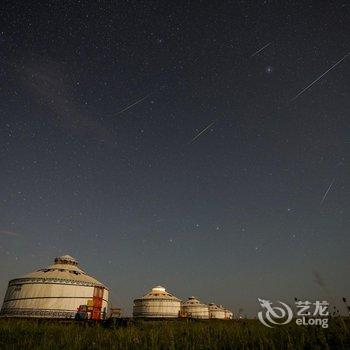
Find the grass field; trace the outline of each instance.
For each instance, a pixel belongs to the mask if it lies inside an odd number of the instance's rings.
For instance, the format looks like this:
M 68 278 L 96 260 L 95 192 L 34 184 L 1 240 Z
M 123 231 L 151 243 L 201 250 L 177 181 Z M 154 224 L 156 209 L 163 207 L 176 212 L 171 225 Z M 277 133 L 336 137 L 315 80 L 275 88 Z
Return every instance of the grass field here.
M 70 323 L 64 324 L 56 321 L 7 319 L 0 319 L 0 349 L 98 349 L 229 349 L 294 349 L 350 349 L 350 318 L 333 318 L 330 322 L 328 329 L 312 326 L 298 326 L 294 324 L 287 325 L 272 329 L 267 328 L 255 320 L 227 321 L 204 321 L 192 322 L 187 320 L 167 321 L 138 321 L 124 328 L 111 329 L 96 325 Z

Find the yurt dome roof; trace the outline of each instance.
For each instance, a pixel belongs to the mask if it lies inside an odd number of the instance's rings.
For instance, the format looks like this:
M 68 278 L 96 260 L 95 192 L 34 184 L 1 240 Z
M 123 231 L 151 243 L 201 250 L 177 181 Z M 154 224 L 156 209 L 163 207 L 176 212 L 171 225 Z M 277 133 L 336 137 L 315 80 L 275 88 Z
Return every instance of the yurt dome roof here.
M 201 304 L 200 301 L 193 296 L 189 297 L 186 301 L 181 304 L 185 306 L 188 305 L 195 305 L 204 306 L 204 304 Z
M 141 300 L 158 299 L 163 299 L 170 300 L 179 301 L 181 300 L 175 297 L 175 296 L 168 292 L 167 292 L 165 288 L 161 286 L 156 286 L 152 288 L 152 290 L 141 298 L 140 297 Z
M 29 273 L 23 276 L 18 279 L 24 279 L 61 280 L 68 281 L 71 283 L 79 283 L 88 284 L 102 286 L 106 288 L 102 283 L 98 281 L 94 278 L 88 275 L 82 270 L 78 267 L 78 261 L 69 255 L 64 255 L 54 259 L 54 263 L 46 268 L 40 269 L 36 271 Z
M 55 258 L 54 262 L 58 264 L 65 264 L 78 265 L 78 261 L 74 258 L 69 255 L 65 255 Z
M 209 308 L 212 309 L 220 310 L 224 310 L 222 306 L 220 305 L 218 305 L 214 303 L 209 303 Z

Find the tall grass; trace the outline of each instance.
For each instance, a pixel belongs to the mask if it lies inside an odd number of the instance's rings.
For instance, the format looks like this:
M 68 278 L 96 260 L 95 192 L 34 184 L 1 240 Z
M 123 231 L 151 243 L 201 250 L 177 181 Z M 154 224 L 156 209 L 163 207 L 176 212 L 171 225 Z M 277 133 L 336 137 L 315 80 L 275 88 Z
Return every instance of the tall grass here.
M 56 321 L 40 320 L 0 319 L 0 349 L 73 349 L 179 349 L 183 350 L 188 349 L 274 349 L 278 350 L 287 349 L 293 350 L 302 349 L 350 349 L 350 319 L 337 317 L 331 320 L 328 329 L 312 326 L 305 327 L 292 324 L 272 329 L 267 328 L 255 320 L 233 321 L 221 321 L 217 320 L 192 322 L 187 320 L 167 321 L 137 321 L 133 324 L 125 328 L 109 329 L 104 328 L 100 325 L 93 325 L 82 323 L 70 323 L 64 324 Z

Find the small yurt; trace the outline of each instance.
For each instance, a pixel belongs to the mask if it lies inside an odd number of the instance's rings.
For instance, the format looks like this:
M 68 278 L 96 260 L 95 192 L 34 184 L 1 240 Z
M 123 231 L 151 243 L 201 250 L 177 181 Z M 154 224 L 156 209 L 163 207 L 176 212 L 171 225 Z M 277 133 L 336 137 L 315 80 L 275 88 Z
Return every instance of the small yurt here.
M 226 317 L 225 309 L 220 305 L 217 305 L 213 303 L 209 303 L 209 318 L 212 319 L 225 319 Z
M 189 297 L 187 301 L 181 303 L 181 313 L 183 317 L 188 317 L 202 319 L 209 319 L 209 310 L 208 305 L 204 304 L 201 304 L 199 300 L 192 296 L 193 297 Z
M 233 312 L 227 309 L 223 310 L 225 311 L 225 319 L 233 319 Z
M 150 318 L 175 318 L 179 317 L 181 300 L 177 298 L 168 292 L 167 292 L 165 288 L 161 286 L 155 286 L 149 293 L 145 295 L 141 298 L 134 300 L 133 313 L 133 317 Z
M 106 314 L 108 301 L 108 290 L 106 286 L 87 274 L 79 268 L 78 263 L 74 258 L 68 255 L 64 255 L 55 259 L 53 265 L 47 267 L 28 274 L 22 277 L 14 279 L 9 282 L 0 314 L 3 317 L 75 318 L 78 311 L 85 314 L 85 318 L 90 318 L 95 320 L 104 318 Z

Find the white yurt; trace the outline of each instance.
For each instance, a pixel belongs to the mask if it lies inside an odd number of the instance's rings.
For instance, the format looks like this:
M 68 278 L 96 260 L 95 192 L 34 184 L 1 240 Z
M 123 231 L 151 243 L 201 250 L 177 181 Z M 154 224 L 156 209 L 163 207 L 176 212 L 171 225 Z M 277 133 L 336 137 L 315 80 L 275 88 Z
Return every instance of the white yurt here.
M 134 300 L 133 313 L 133 317 L 156 318 L 174 318 L 179 317 L 181 300 L 177 298 L 168 292 L 167 292 L 165 288 L 161 286 L 155 286 L 149 293 L 145 295 L 141 298 Z
M 0 314 L 3 317 L 21 317 L 74 318 L 79 310 L 84 310 L 89 316 L 89 318 L 98 319 L 104 318 L 106 314 L 108 301 L 108 290 L 106 286 L 87 274 L 79 268 L 78 263 L 74 258 L 68 255 L 58 257 L 54 260 L 54 264 L 46 268 L 37 270 L 22 277 L 11 280 L 9 283 Z
M 209 318 L 212 319 L 225 319 L 226 317 L 225 309 L 220 305 L 216 305 L 215 303 L 209 303 Z
M 233 312 L 231 310 L 225 309 L 225 319 L 233 319 Z
M 209 310 L 208 305 L 204 304 L 201 304 L 199 300 L 192 296 L 193 297 L 189 297 L 187 301 L 181 303 L 181 312 L 184 317 L 188 317 L 202 319 L 209 319 Z

